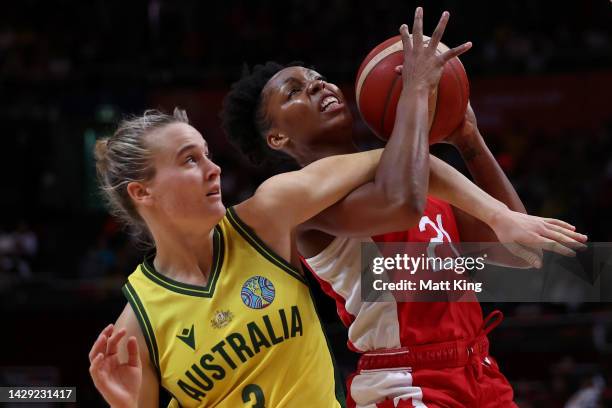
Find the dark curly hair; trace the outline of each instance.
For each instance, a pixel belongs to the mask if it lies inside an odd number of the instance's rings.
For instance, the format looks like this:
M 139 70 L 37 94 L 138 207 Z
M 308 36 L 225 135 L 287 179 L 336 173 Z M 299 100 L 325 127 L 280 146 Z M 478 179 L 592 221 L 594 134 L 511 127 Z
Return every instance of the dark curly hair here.
M 262 90 L 271 78 L 284 68 L 294 66 L 304 66 L 301 62 L 297 61 L 284 65 L 269 60 L 264 64 L 255 65 L 250 72 L 247 66 L 244 67 L 241 79 L 231 85 L 231 89 L 224 99 L 222 110 L 220 114 L 223 130 L 231 142 L 254 164 L 259 165 L 266 161 L 270 154 L 263 136 L 271 125 L 262 108 Z

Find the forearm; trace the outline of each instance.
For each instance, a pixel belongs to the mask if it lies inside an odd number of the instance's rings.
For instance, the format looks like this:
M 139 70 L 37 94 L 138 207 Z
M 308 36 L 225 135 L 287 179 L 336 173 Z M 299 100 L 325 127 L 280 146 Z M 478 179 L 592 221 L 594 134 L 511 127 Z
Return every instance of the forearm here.
M 458 145 L 457 146 L 464 160 L 469 171 L 477 185 L 493 197 L 507 205 L 511 210 L 523 213 L 527 212 L 516 191 L 486 144 L 478 131 L 470 140 Z
M 425 205 L 429 179 L 429 145 L 428 136 L 429 132 L 428 113 L 428 88 L 414 86 L 403 90 L 398 102 L 396 118 L 392 134 L 385 147 L 375 177 L 374 182 L 376 189 L 380 191 L 388 202 L 393 205 L 406 206 L 419 212 L 423 210 Z
M 507 209 L 507 205 L 497 200 L 477 186 L 451 166 L 432 155 L 430 161 L 430 174 L 429 193 L 444 200 L 489 225 L 500 210 Z
M 295 214 L 295 226 L 302 223 L 338 201 L 359 186 L 373 179 L 382 154 L 382 148 L 369 151 L 351 154 L 331 156 L 312 163 L 299 171 L 300 175 L 295 180 L 295 190 L 291 202 L 293 202 Z

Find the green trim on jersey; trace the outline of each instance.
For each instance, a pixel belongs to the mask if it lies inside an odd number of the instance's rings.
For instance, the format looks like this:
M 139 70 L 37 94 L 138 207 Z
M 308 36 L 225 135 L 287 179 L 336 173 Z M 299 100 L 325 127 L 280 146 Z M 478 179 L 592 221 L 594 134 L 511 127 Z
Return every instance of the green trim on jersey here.
M 154 366 L 159 379 L 161 380 L 161 374 L 159 366 L 159 354 L 154 332 L 153 328 L 142 303 L 135 290 L 131 284 L 128 282 L 123 286 L 122 290 L 132 308 L 141 328 L 147 345 L 151 361 Z
M 335 395 L 337 402 L 340 404 L 341 408 L 346 408 L 346 396 L 344 390 L 342 378 L 341 374 L 339 369 L 330 343 L 325 329 L 323 326 L 313 294 L 310 286 L 308 286 L 311 301 L 316 314 L 318 323 L 326 341 L 329 353 L 331 358 L 334 371 Z
M 151 261 L 152 256 L 146 257 L 141 266 L 141 270 L 145 276 L 154 282 L 167 289 L 181 294 L 199 297 L 211 298 L 213 294 L 222 268 L 225 250 L 224 248 L 223 233 L 219 225 L 214 227 L 213 238 L 213 252 L 211 274 L 207 283 L 205 286 L 194 285 L 180 282 L 172 279 L 158 272 Z
M 182 406 L 176 397 L 168 390 L 164 388 L 169 394 L 172 397 L 168 403 L 167 407 L 165 408 L 182 408 Z
M 234 229 L 239 232 L 242 237 L 256 250 L 266 259 L 281 269 L 302 282 L 308 286 L 307 282 L 297 269 L 283 258 L 278 255 L 263 242 L 248 225 L 244 223 L 236 213 L 234 208 L 230 207 L 227 211 L 227 217 Z

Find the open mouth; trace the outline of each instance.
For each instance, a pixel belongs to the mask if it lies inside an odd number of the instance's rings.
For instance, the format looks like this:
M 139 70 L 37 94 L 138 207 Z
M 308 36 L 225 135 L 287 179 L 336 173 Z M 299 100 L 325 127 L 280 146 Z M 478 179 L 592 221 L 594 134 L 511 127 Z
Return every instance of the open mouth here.
M 330 96 L 327 96 L 322 99 L 320 107 L 322 112 L 324 112 L 332 110 L 335 108 L 339 107 L 341 103 L 337 97 L 333 95 L 328 95 Z

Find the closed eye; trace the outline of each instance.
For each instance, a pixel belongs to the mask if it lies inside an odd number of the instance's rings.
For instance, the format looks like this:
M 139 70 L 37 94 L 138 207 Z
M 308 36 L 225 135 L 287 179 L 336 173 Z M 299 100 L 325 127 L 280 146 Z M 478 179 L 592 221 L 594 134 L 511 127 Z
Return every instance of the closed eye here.
M 289 99 L 290 99 L 296 94 L 300 92 L 301 88 L 295 87 L 290 89 L 288 95 Z

